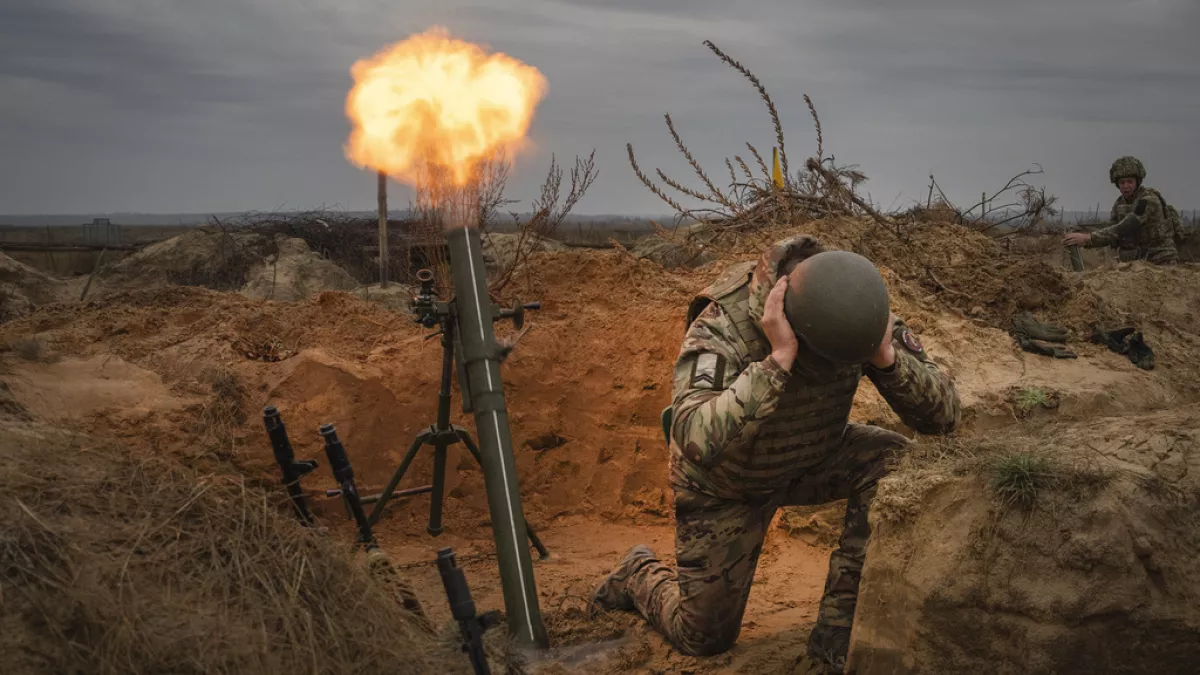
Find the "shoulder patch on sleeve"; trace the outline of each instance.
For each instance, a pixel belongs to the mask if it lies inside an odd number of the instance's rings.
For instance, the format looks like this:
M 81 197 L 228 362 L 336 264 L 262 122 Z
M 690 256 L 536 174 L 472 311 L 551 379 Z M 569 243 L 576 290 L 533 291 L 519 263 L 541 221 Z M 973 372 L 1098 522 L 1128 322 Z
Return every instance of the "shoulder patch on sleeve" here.
M 915 333 L 906 325 L 902 325 L 897 328 L 894 335 L 906 350 L 922 361 L 926 360 L 926 353 L 922 343 Z
M 918 337 L 909 329 L 906 327 L 901 330 L 901 339 L 905 346 L 911 351 L 915 353 L 921 353 L 924 351 L 923 346 Z
M 1137 201 L 1134 211 L 1136 215 L 1141 216 L 1145 215 L 1148 205 L 1147 199 L 1144 197 Z
M 706 352 L 698 355 L 694 363 L 691 381 L 692 387 L 698 389 L 719 390 L 723 388 L 723 381 L 725 365 L 725 360 L 723 356 L 710 352 Z

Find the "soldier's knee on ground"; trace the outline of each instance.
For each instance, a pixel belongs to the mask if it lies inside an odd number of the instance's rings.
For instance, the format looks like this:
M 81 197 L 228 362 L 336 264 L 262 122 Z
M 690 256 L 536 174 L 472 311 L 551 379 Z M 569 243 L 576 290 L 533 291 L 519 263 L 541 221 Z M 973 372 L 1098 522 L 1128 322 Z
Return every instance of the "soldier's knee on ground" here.
M 730 626 L 726 624 L 715 626 L 696 627 L 687 625 L 687 622 L 681 622 L 679 631 L 672 645 L 684 655 L 699 657 L 713 656 L 727 651 L 733 647 L 740 633 L 740 625 Z
M 912 443 L 910 439 L 902 434 L 890 431 L 887 431 L 880 436 L 879 442 L 886 449 L 885 455 L 900 456 L 906 453 Z
M 911 446 L 911 441 L 903 435 L 895 432 L 878 429 L 866 451 L 870 457 L 865 474 L 861 476 L 856 491 L 860 493 L 873 490 L 878 480 L 889 474 L 893 464 L 903 456 Z

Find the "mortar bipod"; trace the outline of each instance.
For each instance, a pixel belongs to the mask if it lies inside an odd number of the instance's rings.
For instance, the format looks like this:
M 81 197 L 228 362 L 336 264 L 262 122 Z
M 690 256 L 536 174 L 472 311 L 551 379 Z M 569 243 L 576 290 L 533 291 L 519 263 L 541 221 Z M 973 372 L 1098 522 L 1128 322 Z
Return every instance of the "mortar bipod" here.
M 455 322 L 450 312 L 437 312 L 437 323 L 441 324 L 440 334 L 443 351 L 441 382 L 438 398 L 437 422 L 418 433 L 393 476 L 385 488 L 379 495 L 363 499 L 375 503 L 368 520 L 373 525 L 378 522 L 389 501 L 397 495 L 396 489 L 421 448 L 426 445 L 434 446 L 433 482 L 431 491 L 430 516 L 427 532 L 432 536 L 439 536 L 443 532 L 442 521 L 447 455 L 447 448 L 461 441 L 478 464 L 482 465 L 479 449 L 468 431 L 459 426 L 450 424 L 450 409 L 452 380 L 454 369 L 454 354 Z M 526 519 L 525 525 L 529 540 L 542 559 L 549 558 L 549 553 Z

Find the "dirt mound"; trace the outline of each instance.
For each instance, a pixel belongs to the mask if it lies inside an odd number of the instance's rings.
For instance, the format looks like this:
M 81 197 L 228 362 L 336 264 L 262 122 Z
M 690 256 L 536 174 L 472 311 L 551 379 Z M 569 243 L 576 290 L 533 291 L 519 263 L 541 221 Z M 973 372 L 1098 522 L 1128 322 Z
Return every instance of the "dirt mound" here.
M 1200 285 L 1200 264 L 1186 264 L 1164 267 L 1143 262 L 1121 263 L 1111 270 L 1088 271 L 1078 275 L 1078 284 L 1082 290 L 1095 296 L 1096 314 L 1102 314 L 1109 319 L 1141 326 L 1157 326 L 1178 334 L 1200 335 L 1200 296 L 1195 291 Z M 1082 324 L 1092 310 L 1089 305 L 1075 308 L 1074 323 Z
M 548 624 L 568 643 L 630 629 L 625 669 L 708 672 L 780 669 L 800 653 L 822 587 L 829 546 L 841 523 L 837 508 L 784 512 L 768 537 L 740 651 L 711 660 L 682 658 L 637 623 L 582 627 L 577 604 L 628 546 L 646 539 L 664 553 L 670 550 L 672 507 L 659 414 L 670 401 L 670 381 L 690 298 L 735 260 L 756 258 L 767 242 L 790 233 L 809 232 L 833 247 L 857 250 L 880 263 L 897 311 L 917 330 L 936 362 L 954 376 L 968 414 L 957 443 L 982 457 L 1036 446 L 1071 469 L 1079 448 L 1141 443 L 1128 471 L 1178 472 L 1193 461 L 1186 440 L 1168 444 L 1167 423 L 1190 433 L 1189 418 L 1170 409 L 1200 401 L 1200 373 L 1191 361 L 1200 332 L 1193 313 L 1193 268 L 1162 270 L 1141 265 L 1076 275 L 1000 250 L 985 237 L 936 221 L 899 235 L 862 219 L 830 219 L 744 238 L 735 254 L 700 269 L 670 269 L 624 249 L 538 252 L 504 292 L 543 305 L 526 316 L 531 329 L 502 367 L 525 512 L 558 558 L 537 564 Z M 61 359 L 47 364 L 0 354 L 11 370 L 13 405 L 144 452 L 175 458 L 206 472 L 236 470 L 274 496 L 281 491 L 259 415 L 266 403 L 279 406 L 300 458 L 323 458 L 317 425 L 333 421 L 343 437 L 364 493 L 388 481 L 413 437 L 435 421 L 441 349 L 411 317 L 375 304 L 375 291 L 320 293 L 299 301 L 269 301 L 193 287 L 168 286 L 115 292 L 85 303 L 53 305 L 0 327 L 0 343 L 36 338 Z M 908 502 L 892 495 L 894 519 L 883 525 L 887 546 L 911 546 L 916 557 L 947 551 L 947 560 L 932 559 L 928 579 L 962 570 L 979 577 L 967 543 L 932 537 L 924 514 L 952 523 L 960 503 L 966 518 L 990 514 L 985 492 L 991 464 L 966 462 L 950 468 L 911 465 L 895 479 L 908 490 Z M 485 557 L 490 553 L 490 524 L 482 473 L 463 448 L 450 448 L 443 537 L 427 537 L 428 497 L 398 499 L 379 525 L 381 541 L 404 562 L 423 562 L 442 544 Z M 1088 537 L 1121 518 L 1148 518 L 1137 501 L 1174 513 L 1175 507 L 1135 491 L 1121 478 L 1065 509 Z M 1007 332 L 1012 313 L 1024 309 L 1071 329 L 1078 360 L 1055 360 L 1021 352 Z M 1085 340 L 1094 320 L 1136 322 L 1160 357 L 1154 371 L 1140 371 L 1124 357 Z M 1023 561 L 1014 579 L 1049 564 L 1028 553 L 1016 517 L 996 509 L 1001 535 L 988 541 L 996 559 Z M 481 609 L 502 605 L 495 565 L 482 558 L 467 572 Z M 872 387 L 863 386 L 852 419 L 906 431 Z M 926 632 L 870 640 L 879 654 L 901 638 L 916 652 L 957 637 L 932 619 Z M 1014 609 L 1056 626 L 1085 613 L 1013 604 Z M 879 579 L 899 579 L 925 594 L 921 565 L 894 570 L 883 561 Z M 433 452 L 421 451 L 401 488 L 430 483 Z M 436 573 L 423 569 L 417 593 L 440 603 Z M 1045 523 L 1034 526 L 1028 545 L 1043 552 L 1050 531 Z M 326 466 L 304 480 L 310 490 L 333 486 Z M 339 503 L 318 504 L 338 529 L 346 529 Z M 456 390 L 451 421 L 473 431 L 473 419 L 461 413 Z M 1093 429 L 1084 426 L 1098 415 L 1137 415 Z M 949 605 L 969 608 L 981 591 L 968 589 Z M 959 457 L 941 446 L 920 438 L 917 449 Z M 1174 557 L 1195 541 L 1180 535 Z M 941 601 L 921 595 L 919 610 Z M 1151 419 L 1163 433 L 1148 437 Z M 993 446 L 975 447 L 985 433 Z
M 442 642 L 398 602 L 397 596 L 329 539 L 280 516 L 269 497 L 227 476 L 196 476 L 164 459 L 140 459 L 109 445 L 35 425 L 18 430 L 4 424 L 0 432 L 0 573 L 6 587 L 0 637 L 7 673 L 130 672 L 217 673 L 367 672 L 428 673 L 469 672 L 465 659 Z
M 283 235 L 209 227 L 201 227 L 189 232 L 151 245 L 101 270 L 90 294 L 94 297 L 167 285 L 197 286 L 224 291 L 240 290 L 249 297 L 267 299 L 296 300 L 324 290 L 350 290 L 358 284 L 346 271 L 310 250 L 304 240 Z
M 228 461 L 266 482 L 277 480 L 257 414 L 265 404 L 279 405 L 302 457 L 322 456 L 316 428 L 327 421 L 339 425 L 365 487 L 381 487 L 390 477 L 412 438 L 435 420 L 441 351 L 410 318 L 345 293 L 325 293 L 300 303 L 264 302 L 198 288 L 176 286 L 114 295 L 75 306 L 56 306 L 3 328 L 0 337 L 33 334 L 60 353 L 96 364 L 109 354 L 155 374 L 181 401 L 170 410 L 116 406 L 90 414 L 89 429 L 134 445 L 183 457 L 205 471 Z M 559 516 L 593 513 L 605 517 L 663 522 L 671 516 L 666 487 L 662 480 L 663 458 L 659 414 L 670 398 L 669 382 L 690 290 L 705 280 L 665 275 L 657 265 L 609 250 L 538 254 L 513 290 L 527 301 L 540 300 L 544 308 L 527 316 L 531 330 L 502 367 L 527 513 L 538 525 Z M 201 375 L 218 366 L 236 374 L 245 388 L 244 421 L 232 434 L 233 451 L 208 448 L 194 422 L 215 395 Z M 451 448 L 446 512 L 448 527 L 475 528 L 487 512 L 482 474 L 462 448 Z M 404 484 L 422 485 L 431 475 L 432 453 L 422 452 Z M 422 515 L 405 510 L 396 515 L 405 532 L 423 532 Z M 453 421 L 473 430 L 471 417 L 462 415 L 455 390 Z M 323 473 L 312 478 L 313 486 L 332 487 Z M 44 385 L 55 378 L 48 372 L 35 378 Z M 506 335 L 512 327 L 498 324 L 498 333 Z M 630 338 L 620 345 L 612 335 Z
M 1063 269 L 1054 267 L 1043 260 L 1007 251 L 991 238 L 953 223 L 940 220 L 925 221 L 895 229 L 868 219 L 835 218 L 811 223 L 812 232 L 830 245 L 857 252 L 892 271 L 903 284 L 903 291 L 915 298 L 934 294 L 941 304 L 992 326 L 1007 329 L 1007 323 L 1013 314 L 1021 310 L 1038 311 L 1064 305 L 1073 295 Z
M 345 435 L 368 484 L 383 485 L 413 436 L 434 421 L 441 349 L 409 318 L 345 293 L 326 293 L 297 304 L 265 302 L 195 288 L 167 287 L 112 296 L 77 307 L 55 306 L 10 326 L 0 337 L 36 334 L 56 351 L 89 359 L 112 354 L 156 374 L 187 402 L 180 411 L 136 421 L 108 419 L 130 443 L 144 443 L 148 437 L 191 456 L 195 451 L 174 433 L 212 392 L 198 378 L 214 365 L 231 370 L 246 383 L 245 423 L 235 431 L 239 450 L 233 457 L 246 469 L 272 474 L 256 415 L 266 403 L 278 405 L 290 424 L 306 431 L 297 443 L 313 456 L 320 456 L 319 438 L 309 432 L 325 421 L 348 426 Z M 537 254 L 511 291 L 544 306 L 527 317 L 531 330 L 503 367 L 519 467 L 531 517 L 543 519 L 588 513 L 608 518 L 670 519 L 669 493 L 661 479 L 664 459 L 658 414 L 670 401 L 670 378 L 689 298 L 721 270 L 672 272 L 622 251 L 573 251 Z M 1196 374 L 1185 355 L 1193 346 L 1191 335 L 1147 327 L 1150 341 L 1163 357 L 1154 372 L 1139 371 L 1125 357 L 1076 339 L 1070 344 L 1083 358 L 1064 362 L 1021 352 L 1005 330 L 947 311 L 936 297 L 884 267 L 897 310 L 920 333 L 935 360 L 955 377 L 966 407 L 968 428 L 993 429 L 1039 411 L 1023 409 L 1020 397 L 1040 392 L 1055 402 L 1054 417 L 1068 419 L 1133 410 L 1153 410 L 1200 397 Z M 451 451 L 450 499 L 464 502 L 447 510 L 464 514 L 458 524 L 475 523 L 486 511 L 481 474 L 464 452 Z M 1120 290 L 1131 282 L 1096 276 L 1093 288 L 1077 284 L 1057 316 L 1086 316 L 1104 300 L 1106 284 Z M 861 390 L 854 418 L 904 430 L 893 414 L 869 386 Z M 854 235 L 821 222 L 811 229 L 824 239 L 845 245 Z M 408 481 L 427 480 L 431 462 L 422 452 Z M 454 422 L 472 428 L 454 400 Z M 1179 288 L 1187 284 L 1186 271 L 1176 271 Z M 163 425 L 152 436 L 144 424 Z
M 402 284 L 390 282 L 385 289 L 378 283 L 360 287 L 355 293 L 358 297 L 391 310 L 407 314 L 411 314 L 411 304 L 416 292 L 415 288 Z
M 67 299 L 68 294 L 66 282 L 43 273 L 0 252 L 0 323 L 27 315 L 39 306 Z
M 253 265 L 247 275 L 247 281 L 240 292 L 247 297 L 276 300 L 300 300 L 323 291 L 351 290 L 358 285 L 357 281 L 345 270 L 309 249 L 304 240 L 276 235 L 274 242 L 277 252 L 269 255 L 259 264 Z
M 523 250 L 527 250 L 531 252 L 564 251 L 568 250 L 567 246 L 556 240 L 544 238 L 535 245 L 530 241 L 523 240 L 522 235 L 511 233 L 490 232 L 485 235 L 483 242 L 483 249 L 485 265 L 490 274 L 510 268 L 514 264 L 516 256 Z
M 1200 568 L 1195 556 L 1200 547 L 1200 457 L 1195 405 L 1178 410 L 1135 418 L 1112 418 L 964 443 L 927 456 L 884 481 L 872 515 L 873 530 L 851 657 L 859 673 L 933 672 L 1048 673 L 1186 673 L 1200 658 Z
M 208 287 L 218 290 L 237 290 L 245 284 L 251 267 L 265 258 L 273 241 L 264 235 L 251 232 L 237 232 L 215 227 L 200 227 L 187 233 L 155 243 L 104 268 L 99 272 L 91 293 L 98 297 L 133 289 L 144 289 L 171 284 Z
M 681 268 L 698 268 L 713 262 L 718 259 L 718 255 L 702 245 L 679 241 L 671 241 L 655 235 L 641 239 L 632 247 L 631 251 L 636 258 L 650 260 L 669 270 Z

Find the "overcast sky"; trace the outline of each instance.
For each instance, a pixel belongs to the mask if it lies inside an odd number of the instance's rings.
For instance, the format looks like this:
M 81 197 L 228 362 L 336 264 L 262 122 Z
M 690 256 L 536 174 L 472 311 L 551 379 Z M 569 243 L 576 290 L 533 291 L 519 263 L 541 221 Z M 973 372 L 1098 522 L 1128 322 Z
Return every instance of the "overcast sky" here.
M 662 114 L 670 111 L 683 138 L 714 175 L 723 174 L 723 157 L 743 151 L 745 141 L 767 150 L 773 137 L 769 118 L 750 84 L 701 45 L 708 38 L 760 76 L 781 109 L 793 169 L 816 148 L 803 93 L 812 96 L 823 121 L 826 152 L 867 172 L 871 197 L 886 208 L 923 200 L 931 170 L 956 202 L 999 187 L 1011 175 L 1039 162 L 1046 172 L 1038 178 L 1072 210 L 1110 204 L 1117 192 L 1107 181 L 1108 164 L 1119 155 L 1135 154 L 1148 164 L 1149 181 L 1181 208 L 1200 206 L 1200 7 L 1198 0 L 722 0 L 436 0 L 1 0 L 0 16 L 0 213 L 193 212 L 315 207 L 374 208 L 375 178 L 347 163 L 342 150 L 349 128 L 343 109 L 354 61 L 435 24 L 540 68 L 550 83 L 530 133 L 537 148 L 519 160 L 507 194 L 529 204 L 552 152 L 567 160 L 596 148 L 600 177 L 577 210 L 582 213 L 663 213 L 670 210 L 637 182 L 624 154 L 631 141 L 645 170 L 660 167 L 683 180 L 691 177 L 663 125 Z M 398 185 L 392 188 L 392 206 L 404 207 L 410 196 Z

